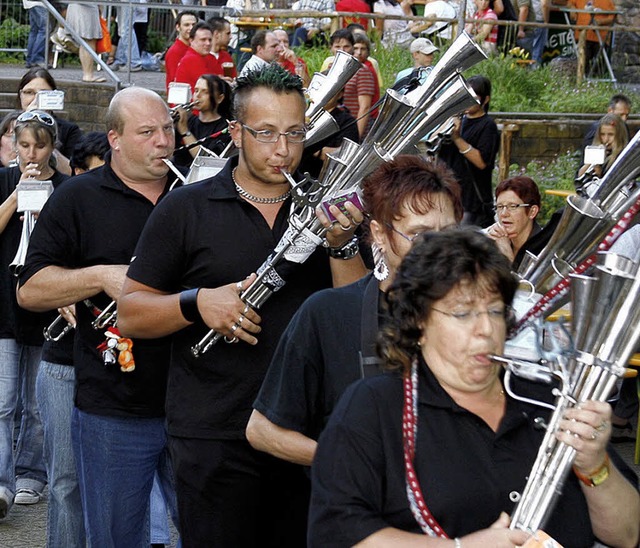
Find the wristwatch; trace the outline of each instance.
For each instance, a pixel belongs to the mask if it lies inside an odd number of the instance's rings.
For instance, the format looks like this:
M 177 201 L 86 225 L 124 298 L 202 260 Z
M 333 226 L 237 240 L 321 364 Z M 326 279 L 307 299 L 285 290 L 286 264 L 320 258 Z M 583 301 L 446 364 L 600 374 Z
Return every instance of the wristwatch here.
M 328 247 L 327 250 L 328 253 L 331 258 L 347 260 L 351 259 L 358 255 L 359 252 L 358 239 L 355 235 L 353 238 L 349 240 L 339 247 Z
M 181 134 L 181 137 L 184 138 L 188 136 L 192 136 L 192 133 L 189 131 L 188 131 L 183 134 Z

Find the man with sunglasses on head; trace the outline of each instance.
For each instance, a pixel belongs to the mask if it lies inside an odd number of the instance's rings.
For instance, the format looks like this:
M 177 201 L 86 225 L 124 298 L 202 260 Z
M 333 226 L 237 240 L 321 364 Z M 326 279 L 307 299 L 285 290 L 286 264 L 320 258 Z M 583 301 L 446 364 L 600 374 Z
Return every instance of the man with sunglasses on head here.
M 142 228 L 157 202 L 165 196 L 175 181 L 164 161 L 172 157 L 174 142 L 173 122 L 166 104 L 155 92 L 132 86 L 117 93 L 111 101 L 107 114 L 107 133 L 110 149 L 104 165 L 65 182 L 48 200 L 39 217 L 33 232 L 18 291 L 18 303 L 33 312 L 50 310 L 76 303 L 76 328 L 73 360 L 76 378 L 71 434 L 88 544 L 92 546 L 123 546 L 137 548 L 148 546 L 148 504 L 154 475 L 157 469 L 170 486 L 164 407 L 169 346 L 166 340 L 140 341 L 126 341 L 112 328 L 93 328 L 98 313 L 119 297 L 126 270 Z
M 140 338 L 173 335 L 167 409 L 171 453 L 175 471 L 182 541 L 185 548 L 215 545 L 219 547 L 304 546 L 306 515 L 298 501 L 303 500 L 305 479 L 301 468 L 276 460 L 251 448 L 243 435 L 252 406 L 279 337 L 292 315 L 306 297 L 318 289 L 355 280 L 365 272 L 359 255 L 345 253 L 363 214 L 349 203 L 348 216 L 331 207 L 338 221 L 328 235 L 329 259 L 325 250 L 318 248 L 307 261 L 295 267 L 283 286 L 256 312 L 239 298 L 255 279 L 255 272 L 274 249 L 287 228 L 291 199 L 285 172 L 295 173 L 302 154 L 306 131 L 304 120 L 305 103 L 300 79 L 274 64 L 238 79 L 234 99 L 235 120 L 230 124 L 230 133 L 239 152 L 216 177 L 176 190 L 152 215 L 142 235 L 126 278 L 119 310 L 119 325 L 123 332 Z M 191 349 L 211 328 L 226 338 L 197 358 L 192 357 Z M 326 227 L 331 226 L 325 216 L 321 218 Z

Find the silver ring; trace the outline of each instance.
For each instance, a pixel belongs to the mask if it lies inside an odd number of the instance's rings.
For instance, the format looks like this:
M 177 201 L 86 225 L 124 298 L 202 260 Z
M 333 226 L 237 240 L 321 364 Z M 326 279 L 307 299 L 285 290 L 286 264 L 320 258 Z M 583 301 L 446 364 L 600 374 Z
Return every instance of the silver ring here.
M 590 441 L 595 441 L 597 438 L 599 433 L 597 429 L 595 429 L 594 428 L 593 433 L 590 439 L 592 440 Z
M 243 316 L 247 314 L 250 309 L 250 305 L 248 304 L 246 304 L 243 310 L 242 314 Z
M 238 281 L 237 283 L 236 281 L 236 289 L 239 291 L 243 290 L 242 289 L 243 283 L 242 281 Z
M 349 231 L 351 230 L 351 226 L 349 226 L 345 228 L 343 225 L 339 224 L 338 226 L 340 226 L 341 230 L 344 231 Z
M 239 324 L 236 323 L 235 322 L 231 328 L 231 332 L 234 333 L 235 333 L 235 331 L 239 328 Z
M 244 319 L 245 319 L 244 316 L 241 315 L 236 323 L 237 323 L 238 326 L 241 326 Z
M 231 338 L 233 339 L 229 339 L 226 335 L 224 338 L 224 341 L 228 344 L 236 343 L 238 340 L 238 338 L 236 337 Z

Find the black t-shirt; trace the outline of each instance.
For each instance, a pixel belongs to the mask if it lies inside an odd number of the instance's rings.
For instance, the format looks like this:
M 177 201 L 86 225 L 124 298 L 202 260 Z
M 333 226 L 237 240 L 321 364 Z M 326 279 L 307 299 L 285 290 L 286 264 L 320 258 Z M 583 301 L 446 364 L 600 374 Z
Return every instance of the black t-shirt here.
M 197 287 L 214 288 L 241 280 L 257 270 L 274 249 L 288 225 L 289 200 L 283 204 L 271 229 L 260 212 L 252 205 L 239 197 L 231 179 L 231 170 L 237 162 L 232 160 L 216 177 L 175 190 L 156 208 L 142 234 L 128 273 L 130 278 L 164 292 L 175 293 L 185 289 Z M 219 343 L 197 359 L 191 356 L 190 349 L 209 329 L 202 323 L 196 323 L 174 334 L 173 339 L 166 410 L 170 435 L 207 439 L 244 439 L 244 431 L 256 396 L 278 341 L 288 322 L 305 298 L 317 290 L 330 286 L 332 280 L 325 251 L 318 248 L 309 259 L 295 269 L 285 286 L 274 294 L 259 311 L 262 321 L 257 345 Z
M 358 382 L 349 387 L 340 401 L 320 439 L 312 470 L 312 495 L 309 524 L 309 547 L 351 547 L 382 528 L 390 527 L 421 534 L 420 529 L 410 509 L 406 491 L 402 430 L 403 386 L 401 375 L 387 374 Z M 508 397 L 505 415 L 496 433 L 478 416 L 457 405 L 442 388 L 422 360 L 419 372 L 418 429 L 414 467 L 428 508 L 450 538 L 460 537 L 490 526 L 503 510 L 511 514 L 514 505 L 509 496 L 512 491 L 522 492 L 545 432 L 534 423 L 536 416 L 548 420 L 549 411 Z M 565 546 L 575 548 L 590 548 L 595 541 L 584 496 L 576 476 L 570 473 L 563 487 L 563 493 L 544 530 Z M 637 478 L 609 445 L 608 452 L 615 465 L 637 488 Z M 538 396 L 541 386 L 516 379 L 518 393 Z
M 278 426 L 299 432 L 316 440 L 326 424 L 338 400 L 347 387 L 355 381 L 364 377 L 364 369 L 361 362 L 363 301 L 368 283 L 375 284 L 374 301 L 367 313 L 375 316 L 378 310 L 378 299 L 379 293 L 377 281 L 370 274 L 355 283 L 344 287 L 323 290 L 309 297 L 291 320 L 279 343 L 259 394 L 253 407 Z M 374 344 L 377 330 L 369 338 Z
M 222 118 L 212 122 L 203 122 L 196 116 L 190 115 L 187 123 L 188 129 L 193 135 L 198 140 L 216 133 L 225 129 L 228 127 L 228 121 Z M 215 153 L 220 154 L 231 140 L 229 133 L 225 133 L 215 138 L 210 138 L 203 142 L 203 146 Z M 189 167 L 194 159 L 188 150 L 184 149 L 175 152 L 174 161 L 176 165 Z M 182 138 L 176 133 L 176 149 L 183 146 Z
M 97 265 L 124 265 L 130 262 L 140 233 L 154 206 L 147 198 L 125 185 L 115 174 L 108 163 L 103 166 L 70 180 L 52 195 L 41 213 L 32 236 L 25 266 L 20 278 L 21 285 L 43 268 L 52 265 L 74 269 Z M 76 406 L 83 411 L 101 415 L 131 417 L 163 417 L 169 344 L 168 339 L 146 340 L 134 339 L 133 353 L 136 364 L 135 371 L 124 373 L 117 364 L 105 365 L 97 348 L 105 339 L 103 330 L 97 331 L 90 326 L 95 317 L 86 305 L 78 302 L 76 309 L 78 324 L 75 335 L 74 360 L 76 371 Z M 104 292 L 90 298 L 90 301 L 103 310 L 112 300 Z M 172 182 L 168 181 L 167 190 Z
M 58 126 L 58 140 L 60 143 L 59 150 L 66 158 L 70 159 L 71 156 L 77 143 L 82 136 L 82 132 L 77 124 L 68 121 L 57 117 L 54 117 Z
M 490 210 L 493 204 L 492 189 L 492 174 L 499 145 L 499 133 L 496 125 L 492 118 L 485 114 L 478 118 L 463 117 L 460 132 L 461 137 L 470 145 L 479 150 L 487 168 L 481 170 L 476 167 L 461 154 L 455 144 L 449 143 L 442 146 L 439 156 L 455 173 L 461 185 L 462 191 L 462 200 L 464 211 L 477 214 L 483 211 L 483 204 L 486 212 Z
M 9 221 L 0 238 L 0 311 L 0 338 L 16 339 L 20 344 L 39 346 L 43 344 L 43 330 L 55 316 L 51 313 L 36 313 L 24 310 L 17 305 L 16 294 L 17 278 L 9 272 L 9 267 L 17 253 L 23 228 L 23 222 L 20 218 L 25 214 L 16 212 Z M 4 202 L 15 189 L 19 182 L 22 174 L 17 166 L 16 167 L 0 169 L 0 203 Z M 56 171 L 51 179 L 54 189 L 69 177 Z

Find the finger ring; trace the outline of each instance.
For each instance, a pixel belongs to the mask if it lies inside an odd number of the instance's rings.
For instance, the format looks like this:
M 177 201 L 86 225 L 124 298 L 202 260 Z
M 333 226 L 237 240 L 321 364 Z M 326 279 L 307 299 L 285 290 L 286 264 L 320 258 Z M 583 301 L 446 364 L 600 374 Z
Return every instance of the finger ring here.
M 598 430 L 594 428 L 593 433 L 590 439 L 593 441 L 597 439 L 598 435 Z
M 238 291 L 242 290 L 243 283 L 242 281 L 238 281 L 237 283 L 236 281 L 236 288 Z
M 603 420 L 602 422 L 597 428 L 598 431 L 603 431 L 605 430 L 607 426 L 607 422 Z
M 246 304 L 243 310 L 242 314 L 243 316 L 247 314 L 250 309 L 250 305 L 248 304 Z
M 224 341 L 228 344 L 236 343 L 238 340 L 238 338 L 236 337 L 231 338 L 233 339 L 229 339 L 226 335 L 224 338 Z
M 236 323 L 235 322 L 231 328 L 231 332 L 234 333 L 235 333 L 235 331 L 239 328 L 239 324 Z
M 241 315 L 238 320 L 237 323 L 238 326 L 241 326 L 244 319 L 244 316 Z
M 347 231 L 351 230 L 351 226 L 345 227 L 343 225 L 339 224 L 340 228 L 342 229 L 340 230 Z

